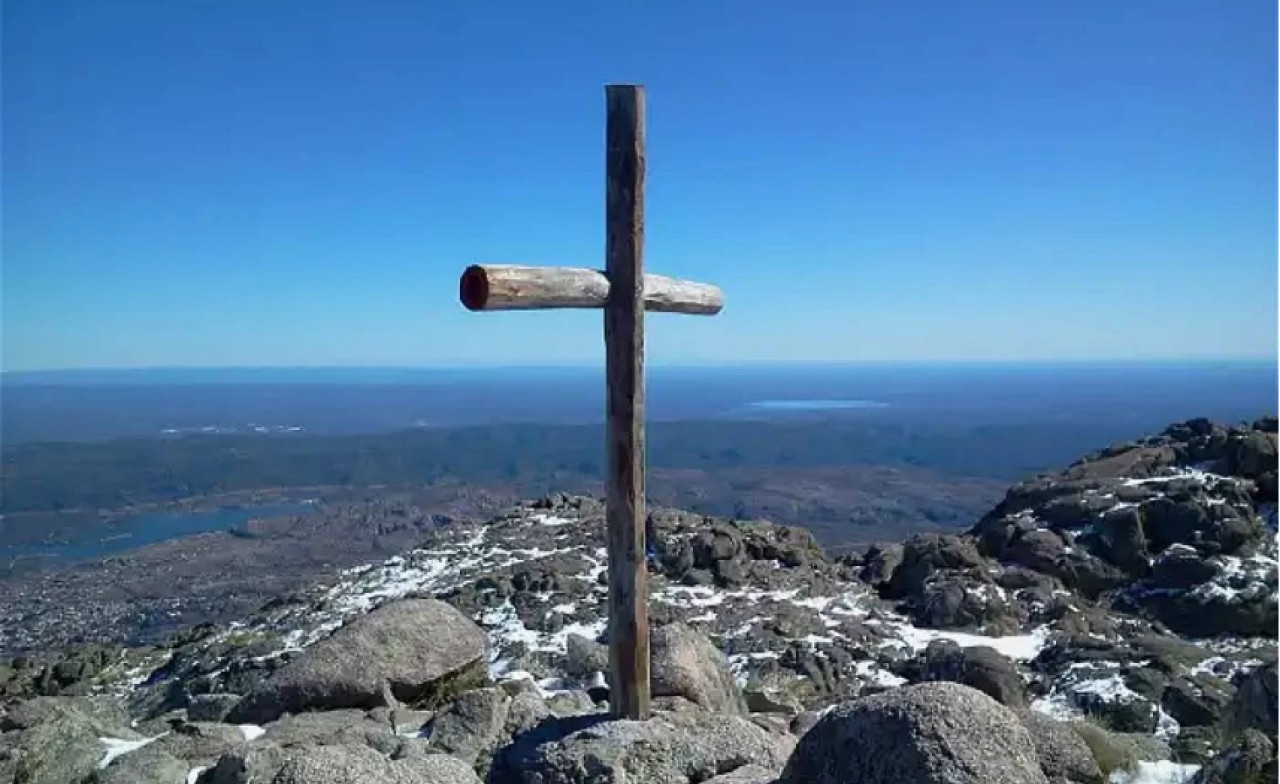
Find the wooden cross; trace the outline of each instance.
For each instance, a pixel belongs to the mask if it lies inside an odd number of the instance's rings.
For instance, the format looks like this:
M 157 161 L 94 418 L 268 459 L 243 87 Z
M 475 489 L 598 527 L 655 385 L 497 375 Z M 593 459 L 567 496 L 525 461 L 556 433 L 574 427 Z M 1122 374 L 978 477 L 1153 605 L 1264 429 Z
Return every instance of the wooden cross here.
M 607 460 L 606 503 L 609 588 L 610 697 L 612 714 L 619 718 L 642 719 L 649 715 L 650 675 L 647 571 L 645 567 L 645 520 L 643 332 L 644 310 L 711 315 L 721 311 L 724 296 L 713 286 L 643 273 L 645 145 L 643 87 L 634 85 L 606 86 L 606 271 L 578 268 L 477 265 L 466 268 L 460 280 L 460 300 L 470 311 L 569 308 L 603 308 L 607 391 Z

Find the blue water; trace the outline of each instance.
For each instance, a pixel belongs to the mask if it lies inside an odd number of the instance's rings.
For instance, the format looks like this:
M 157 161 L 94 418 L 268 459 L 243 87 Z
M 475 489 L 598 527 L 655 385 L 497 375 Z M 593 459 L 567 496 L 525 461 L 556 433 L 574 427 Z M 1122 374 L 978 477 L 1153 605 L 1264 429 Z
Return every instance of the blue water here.
M 760 400 L 749 403 L 747 407 L 769 411 L 833 411 L 875 409 L 886 408 L 889 404 L 880 401 L 837 399 L 783 399 L 781 400 Z
M 259 433 L 269 437 L 493 424 L 506 422 L 597 423 L 603 419 L 604 383 L 602 367 L 582 368 L 432 369 L 403 368 L 119 371 L 0 374 L 0 434 L 6 443 L 40 440 L 69 440 L 193 433 Z M 1276 412 L 1277 364 L 1261 362 L 851 365 L 776 365 L 649 368 L 646 392 L 649 421 L 811 416 L 865 417 L 888 423 L 937 422 L 974 424 L 1108 422 L 1138 433 L 1198 415 L 1231 422 Z
M 103 526 L 92 526 L 90 530 L 77 532 L 77 538 L 68 541 L 0 546 L 0 558 L 7 562 L 20 558 L 54 559 L 64 562 L 98 558 L 181 537 L 208 532 L 229 530 L 252 519 L 302 514 L 310 508 L 306 503 L 251 507 L 227 508 L 198 512 L 157 512 L 124 517 Z

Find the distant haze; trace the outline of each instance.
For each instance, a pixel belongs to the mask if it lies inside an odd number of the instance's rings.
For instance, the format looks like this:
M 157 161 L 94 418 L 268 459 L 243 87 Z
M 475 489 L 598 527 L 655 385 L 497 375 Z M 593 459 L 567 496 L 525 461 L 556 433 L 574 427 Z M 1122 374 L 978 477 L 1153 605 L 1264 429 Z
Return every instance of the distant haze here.
M 12 373 L 1 376 L 0 417 L 6 442 L 206 433 L 328 434 L 523 422 L 574 424 L 601 421 L 604 387 L 602 368 L 380 369 L 228 369 Z M 969 427 L 987 424 L 1060 424 L 1078 422 L 1129 438 L 1196 415 L 1229 421 L 1246 420 L 1277 411 L 1276 363 L 1213 363 L 1102 363 L 854 365 L 747 365 L 732 367 L 656 367 L 649 373 L 647 391 L 648 416 L 654 420 L 738 420 L 847 417 L 887 423 L 930 422 Z

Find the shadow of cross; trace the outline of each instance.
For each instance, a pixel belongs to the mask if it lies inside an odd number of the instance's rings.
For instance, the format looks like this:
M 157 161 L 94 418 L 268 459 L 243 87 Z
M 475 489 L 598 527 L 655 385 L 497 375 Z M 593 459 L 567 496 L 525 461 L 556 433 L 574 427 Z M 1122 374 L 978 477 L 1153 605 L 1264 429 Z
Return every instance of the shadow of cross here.
M 643 87 L 632 85 L 607 86 L 606 155 L 606 271 L 578 268 L 477 265 L 466 268 L 460 280 L 460 300 L 471 311 L 571 308 L 603 308 L 606 355 L 607 437 L 606 503 L 609 601 L 610 711 L 618 718 L 643 719 L 649 715 L 650 675 L 647 571 L 645 565 L 644 387 L 643 382 L 644 310 L 714 316 L 723 306 L 723 296 L 717 287 L 643 273 L 645 136 Z

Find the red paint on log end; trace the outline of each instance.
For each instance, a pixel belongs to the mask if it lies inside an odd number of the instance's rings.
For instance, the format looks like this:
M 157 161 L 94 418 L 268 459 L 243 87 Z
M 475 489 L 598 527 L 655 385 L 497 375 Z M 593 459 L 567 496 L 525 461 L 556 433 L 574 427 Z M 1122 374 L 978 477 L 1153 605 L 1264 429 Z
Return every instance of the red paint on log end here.
M 467 309 L 474 311 L 484 310 L 489 297 L 489 285 L 485 271 L 481 266 L 471 265 L 463 273 L 460 280 L 460 300 Z

